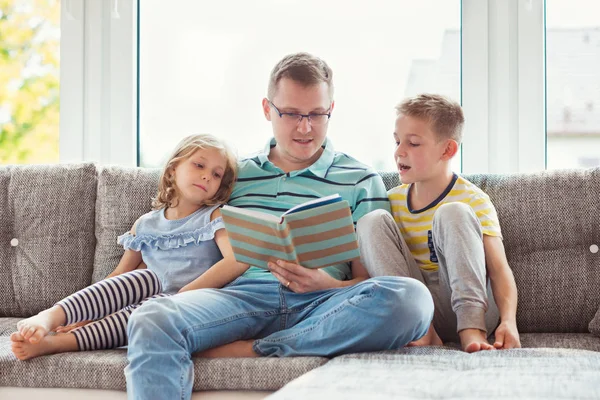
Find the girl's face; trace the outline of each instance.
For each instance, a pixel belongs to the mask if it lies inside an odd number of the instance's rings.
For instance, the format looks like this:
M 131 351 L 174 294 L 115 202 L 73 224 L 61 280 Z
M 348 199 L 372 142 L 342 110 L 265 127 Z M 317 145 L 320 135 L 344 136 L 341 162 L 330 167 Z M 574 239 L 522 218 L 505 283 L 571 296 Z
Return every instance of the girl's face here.
M 221 184 L 227 165 L 225 157 L 216 149 L 209 148 L 205 149 L 198 149 L 187 158 L 179 162 L 175 168 L 174 173 L 178 199 L 189 204 L 202 205 L 213 198 L 216 194 Z

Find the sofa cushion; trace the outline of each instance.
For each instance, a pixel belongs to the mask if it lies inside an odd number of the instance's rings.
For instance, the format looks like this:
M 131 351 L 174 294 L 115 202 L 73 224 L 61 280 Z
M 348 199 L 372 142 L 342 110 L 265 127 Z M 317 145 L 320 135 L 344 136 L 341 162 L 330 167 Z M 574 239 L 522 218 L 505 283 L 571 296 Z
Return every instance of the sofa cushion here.
M 124 349 L 66 353 L 40 357 L 26 361 L 20 361 L 15 358 L 10 349 L 10 341 L 8 337 L 0 337 L 0 386 L 34 387 L 93 388 L 98 389 L 127 390 L 123 370 L 127 364 L 126 353 Z M 325 363 L 328 359 L 318 357 L 207 359 L 195 357 L 194 362 L 195 373 L 193 390 L 277 390 L 288 382 Z
M 356 354 L 339 357 L 295 380 L 276 393 L 268 397 L 269 400 L 322 398 L 329 399 L 364 399 L 368 398 L 387 399 L 534 399 L 600 399 L 600 353 L 578 350 L 556 349 L 523 349 L 496 351 L 486 351 L 470 354 L 457 350 L 439 347 L 421 348 L 412 347 L 393 352 Z
M 37 165 L 0 167 L 0 246 L 0 316 L 29 316 L 49 307 L 62 298 L 88 285 L 91 280 L 93 250 L 95 245 L 94 222 L 96 191 L 96 167 L 92 164 L 71 165 Z
M 95 251 L 94 262 L 93 283 L 103 279 L 116 268 L 124 252 L 122 246 L 117 245 L 117 237 L 131 229 L 135 221 L 142 215 L 151 210 L 151 199 L 156 195 L 159 177 L 161 171 L 157 169 L 131 168 L 115 167 L 99 167 L 96 207 L 96 220 L 95 231 L 97 242 Z
M 592 244 L 600 245 L 600 225 L 597 220 L 600 213 L 600 167 L 586 170 L 567 170 L 507 175 L 465 175 L 466 178 L 478 186 L 489 195 L 497 210 L 503 234 L 507 257 L 519 290 L 517 321 L 520 332 L 588 332 L 588 325 L 600 306 L 598 291 L 600 284 L 600 252 L 594 253 L 589 249 Z M 398 185 L 397 173 L 382 173 L 387 188 Z

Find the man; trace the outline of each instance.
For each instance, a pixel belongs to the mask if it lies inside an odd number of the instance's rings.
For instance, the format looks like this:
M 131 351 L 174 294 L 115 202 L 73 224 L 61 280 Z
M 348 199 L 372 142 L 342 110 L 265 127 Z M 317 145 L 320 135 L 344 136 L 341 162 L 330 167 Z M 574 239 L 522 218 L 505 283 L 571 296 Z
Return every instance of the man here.
M 394 277 L 368 278 L 368 273 L 360 261 L 313 270 L 291 263 L 280 261 L 270 265 L 270 271 L 250 267 L 243 275 L 222 289 L 197 290 L 147 302 L 132 314 L 129 324 L 129 365 L 126 369 L 129 397 L 133 399 L 166 398 L 190 398 L 193 381 L 192 353 L 199 352 L 208 357 L 295 356 L 332 356 L 341 354 L 399 348 L 424 336 L 433 317 L 433 301 L 426 287 L 414 279 Z M 267 97 L 262 102 L 265 117 L 272 125 L 274 136 L 262 155 L 240 162 L 238 180 L 230 201 L 231 205 L 279 214 L 293 206 L 311 199 L 338 193 L 351 205 L 354 222 L 374 209 L 389 209 L 385 188 L 379 176 L 372 169 L 341 153 L 336 153 L 326 138 L 328 122 L 334 107 L 332 71 L 324 61 L 306 53 L 285 56 L 272 70 Z

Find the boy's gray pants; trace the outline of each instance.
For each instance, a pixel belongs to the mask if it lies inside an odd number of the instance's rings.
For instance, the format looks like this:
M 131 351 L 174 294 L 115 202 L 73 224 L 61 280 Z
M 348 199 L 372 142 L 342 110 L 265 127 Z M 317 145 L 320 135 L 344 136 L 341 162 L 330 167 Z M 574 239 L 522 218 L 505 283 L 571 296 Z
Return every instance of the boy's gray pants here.
M 484 331 L 489 335 L 493 333 L 499 322 L 499 314 L 486 273 L 486 267 L 481 226 L 476 215 L 469 205 L 457 202 L 441 205 L 434 215 L 432 232 L 439 270 L 430 272 L 421 270 L 414 259 L 391 214 L 383 210 L 376 210 L 362 217 L 357 223 L 357 234 L 360 247 L 361 259 L 371 277 L 384 276 L 400 276 L 416 278 L 429 288 L 433 298 L 435 307 L 433 324 L 442 341 L 460 342 L 458 331 L 469 328 L 475 328 Z

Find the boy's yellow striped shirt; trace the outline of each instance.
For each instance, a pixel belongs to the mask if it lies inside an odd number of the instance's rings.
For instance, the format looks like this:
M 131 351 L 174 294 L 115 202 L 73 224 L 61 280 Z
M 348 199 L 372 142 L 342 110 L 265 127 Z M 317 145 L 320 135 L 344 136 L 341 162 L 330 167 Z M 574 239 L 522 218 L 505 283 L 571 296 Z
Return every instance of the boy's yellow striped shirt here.
M 461 202 L 471 206 L 480 222 L 484 235 L 501 237 L 501 231 L 496 211 L 487 194 L 475 185 L 462 177 L 454 174 L 454 178 L 443 194 L 430 205 L 420 210 L 410 210 L 407 199 L 410 187 L 408 184 L 398 186 L 387 192 L 391 205 L 392 214 L 412 254 L 420 268 L 427 271 L 435 271 L 439 268 L 434 246 L 435 240 L 432 236 L 433 217 L 437 209 L 443 204 L 455 202 Z

